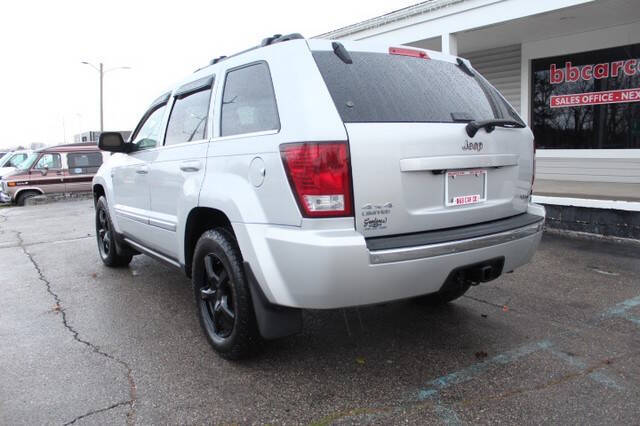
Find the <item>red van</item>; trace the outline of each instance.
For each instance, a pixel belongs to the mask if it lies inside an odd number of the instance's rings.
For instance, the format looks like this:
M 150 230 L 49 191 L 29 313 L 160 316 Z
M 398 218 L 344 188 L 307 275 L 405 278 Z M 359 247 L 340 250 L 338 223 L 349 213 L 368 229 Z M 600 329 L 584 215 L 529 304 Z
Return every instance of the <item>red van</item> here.
M 85 192 L 90 192 L 92 179 L 100 166 L 108 158 L 109 154 L 100 151 L 94 143 L 84 143 L 80 144 L 70 144 L 44 148 L 33 152 L 18 166 L 14 172 L 2 178 L 1 184 L 0 201 L 24 205 L 26 199 L 41 194 Z

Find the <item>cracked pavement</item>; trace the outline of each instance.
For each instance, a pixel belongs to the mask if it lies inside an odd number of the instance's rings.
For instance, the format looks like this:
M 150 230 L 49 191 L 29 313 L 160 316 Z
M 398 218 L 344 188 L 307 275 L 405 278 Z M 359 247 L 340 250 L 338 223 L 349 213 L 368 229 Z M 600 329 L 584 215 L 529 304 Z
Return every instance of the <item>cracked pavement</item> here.
M 553 423 L 608 424 L 637 423 L 640 413 L 640 245 L 578 239 L 546 234 L 533 263 L 495 281 L 471 289 L 463 298 L 443 308 L 428 308 L 406 301 L 356 309 L 305 312 L 303 334 L 267 344 L 262 354 L 245 362 L 228 362 L 216 357 L 199 329 L 189 281 L 178 272 L 141 255 L 136 257 L 128 269 L 108 269 L 98 260 L 91 200 L 29 207 L 0 209 L 0 287 L 3 296 L 0 314 L 0 424 L 308 423 L 317 424 L 366 423 Z

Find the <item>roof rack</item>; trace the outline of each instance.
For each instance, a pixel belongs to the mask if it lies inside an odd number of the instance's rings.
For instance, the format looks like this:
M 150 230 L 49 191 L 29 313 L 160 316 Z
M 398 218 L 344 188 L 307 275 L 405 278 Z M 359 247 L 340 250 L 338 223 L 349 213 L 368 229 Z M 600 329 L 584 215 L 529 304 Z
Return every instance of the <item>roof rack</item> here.
M 270 45 L 277 43 L 292 40 L 301 39 L 305 38 L 301 34 L 297 33 L 292 33 L 286 35 L 276 34 L 270 37 L 263 39 L 260 46 L 262 47 Z
M 209 63 L 209 65 L 213 65 L 219 62 L 227 57 L 228 56 L 223 55 L 221 56 L 220 56 L 211 60 Z
M 261 41 L 260 45 L 256 46 L 250 48 L 234 54 L 229 56 L 220 56 L 211 60 L 208 65 L 213 65 L 218 63 L 228 58 L 262 47 L 268 46 L 273 44 L 287 41 L 301 39 L 305 38 L 299 33 L 292 33 L 287 35 L 275 34 L 270 37 L 265 38 Z M 196 72 L 200 70 L 203 68 L 199 68 Z
M 56 145 L 43 147 L 33 151 L 38 152 L 57 152 L 61 150 L 70 149 L 75 150 L 71 148 L 77 148 L 77 150 L 81 150 L 83 148 L 97 148 L 97 142 L 80 142 L 76 143 L 60 144 Z
M 77 142 L 62 144 L 55 145 L 47 147 L 44 148 L 47 148 L 64 147 L 79 146 L 83 146 L 96 145 L 96 142 L 94 141 L 90 141 L 92 142 Z

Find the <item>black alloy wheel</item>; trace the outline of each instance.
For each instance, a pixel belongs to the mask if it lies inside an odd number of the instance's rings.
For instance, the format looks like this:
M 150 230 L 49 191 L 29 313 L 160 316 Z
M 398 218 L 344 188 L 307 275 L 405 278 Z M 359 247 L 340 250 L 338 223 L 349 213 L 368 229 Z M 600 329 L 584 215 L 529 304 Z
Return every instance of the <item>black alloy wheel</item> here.
M 107 258 L 111 252 L 112 248 L 112 236 L 111 231 L 108 220 L 106 211 L 102 208 L 100 208 L 97 213 L 97 233 L 99 250 L 102 258 Z
M 101 196 L 96 203 L 95 207 L 96 211 L 95 226 L 96 224 L 96 235 L 99 253 L 101 259 L 106 266 L 113 267 L 127 266 L 131 261 L 134 254 L 125 249 L 121 254 L 115 240 L 116 236 L 114 232 L 112 223 L 109 216 L 107 203 L 105 197 Z
M 200 308 L 202 312 L 207 314 L 204 320 L 211 333 L 220 339 L 225 339 L 229 337 L 233 331 L 236 317 L 233 294 L 231 287 L 232 284 L 230 275 L 221 259 L 215 253 L 209 253 L 204 258 L 204 271 L 205 283 L 200 289 Z
M 244 270 L 242 256 L 233 232 L 224 228 L 215 228 L 204 232 L 197 241 L 192 260 L 192 283 L 199 321 L 210 345 L 224 358 L 235 360 L 248 357 L 261 348 L 262 339 L 259 334 L 248 282 Z

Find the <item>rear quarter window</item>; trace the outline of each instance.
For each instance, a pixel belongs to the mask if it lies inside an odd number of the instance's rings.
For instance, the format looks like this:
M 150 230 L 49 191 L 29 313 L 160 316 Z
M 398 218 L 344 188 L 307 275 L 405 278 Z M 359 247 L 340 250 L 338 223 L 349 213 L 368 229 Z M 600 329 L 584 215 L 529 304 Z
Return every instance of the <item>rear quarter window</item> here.
M 272 130 L 279 130 L 280 126 L 274 92 L 268 65 L 264 62 L 259 62 L 231 70 L 227 73 L 224 86 L 221 114 L 221 136 L 226 136 Z
M 346 64 L 330 51 L 314 51 L 313 56 L 341 117 L 344 122 L 454 122 L 453 116 L 477 120 L 505 118 L 507 106 L 497 93 L 481 77 L 467 75 L 458 65 L 444 61 L 370 52 L 349 52 L 354 63 Z
M 87 174 L 96 173 L 99 168 L 102 165 L 103 159 L 101 152 L 91 152 L 89 153 L 71 153 L 67 154 L 67 159 L 69 170 L 69 174 L 73 175 L 76 174 Z

